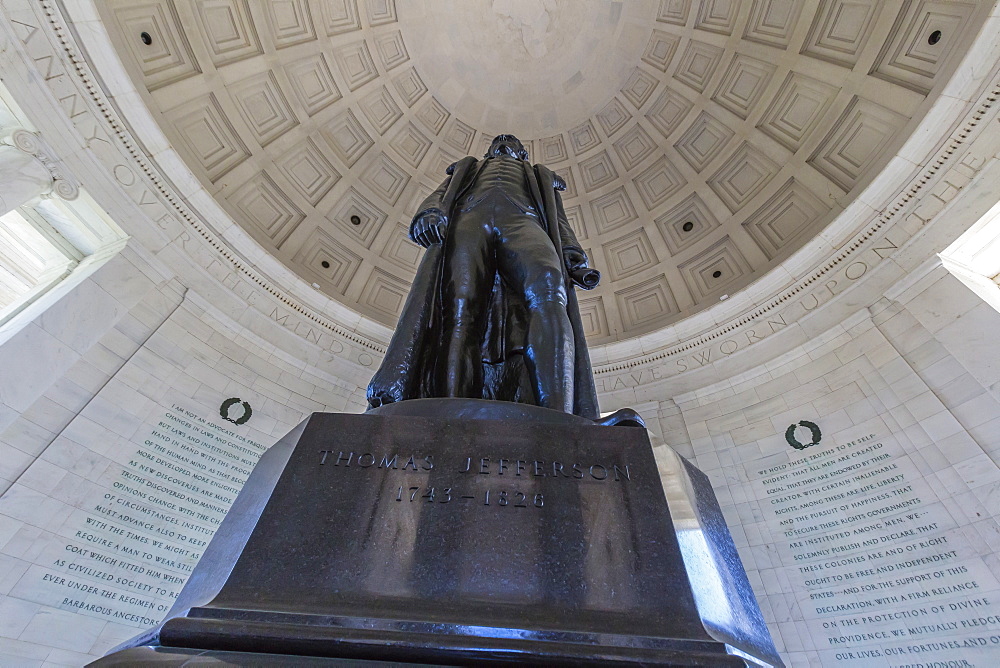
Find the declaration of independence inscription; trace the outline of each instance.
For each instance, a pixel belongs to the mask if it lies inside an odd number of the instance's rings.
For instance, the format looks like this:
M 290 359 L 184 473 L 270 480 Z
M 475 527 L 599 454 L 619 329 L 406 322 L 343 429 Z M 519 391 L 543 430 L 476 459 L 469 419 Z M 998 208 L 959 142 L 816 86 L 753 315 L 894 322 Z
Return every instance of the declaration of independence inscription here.
M 242 436 L 219 418 L 173 404 L 133 438 L 134 449 L 106 469 L 96 482 L 99 490 L 73 512 L 46 549 L 48 553 L 30 568 L 35 572 L 17 582 L 13 596 L 143 629 L 158 624 L 177 596 L 263 451 L 266 447 Z
M 928 481 L 892 435 L 880 432 L 881 422 L 873 420 L 869 431 L 839 442 L 830 439 L 806 451 L 782 452 L 745 466 L 791 590 L 804 625 L 818 648 L 824 666 L 994 666 L 1000 651 L 1000 585 L 967 534 L 962 531 L 935 491 L 947 496 L 936 480 Z

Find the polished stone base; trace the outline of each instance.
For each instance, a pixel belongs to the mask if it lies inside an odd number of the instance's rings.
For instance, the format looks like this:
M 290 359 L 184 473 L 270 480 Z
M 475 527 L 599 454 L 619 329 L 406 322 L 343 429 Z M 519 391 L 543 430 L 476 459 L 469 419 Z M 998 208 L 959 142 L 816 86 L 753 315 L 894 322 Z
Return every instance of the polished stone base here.
M 780 664 L 706 478 L 675 455 L 668 490 L 670 510 L 645 430 L 635 426 L 603 426 L 575 416 L 530 406 L 472 400 L 418 400 L 384 407 L 363 415 L 316 414 L 265 454 L 162 626 L 125 645 L 135 648 L 109 656 L 93 665 L 124 665 L 140 651 L 153 664 L 181 665 L 199 651 L 198 665 L 240 653 L 295 665 L 310 657 L 450 664 L 489 662 L 544 665 L 592 663 L 686 666 L 741 666 L 739 654 L 767 665 Z
M 688 651 L 661 651 L 648 660 L 635 663 L 631 660 L 616 660 L 611 657 L 592 654 L 578 657 L 550 655 L 499 655 L 490 657 L 481 653 L 469 654 L 464 657 L 453 654 L 447 657 L 447 663 L 432 659 L 427 662 L 415 663 L 420 657 L 407 655 L 407 661 L 379 660 L 338 657 L 308 656 L 259 652 L 243 652 L 188 649 L 157 646 L 143 646 L 119 651 L 89 665 L 104 668 L 132 668 L 139 666 L 154 668 L 179 668 L 183 666 L 202 668 L 209 666 L 223 667 L 244 666 L 256 668 L 289 668 L 303 666 L 307 668 L 325 666 L 351 668 L 382 668 L 473 665 L 522 666 L 640 665 L 667 668 L 742 668 L 748 664 L 734 656 L 720 655 L 716 653 L 701 654 Z

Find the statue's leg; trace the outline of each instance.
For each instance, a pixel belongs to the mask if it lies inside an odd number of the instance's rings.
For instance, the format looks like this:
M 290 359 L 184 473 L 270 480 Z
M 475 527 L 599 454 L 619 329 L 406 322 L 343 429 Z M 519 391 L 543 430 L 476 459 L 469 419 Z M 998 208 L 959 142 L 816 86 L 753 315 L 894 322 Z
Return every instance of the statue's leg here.
M 471 211 L 463 213 L 450 224 L 447 235 L 442 280 L 442 303 L 443 355 L 439 358 L 443 363 L 439 365 L 439 388 L 442 396 L 481 398 L 483 391 L 483 374 L 481 345 L 487 322 L 485 314 L 488 307 L 494 269 L 490 248 L 490 231 L 487 226 L 488 218 Z
M 569 413 L 573 411 L 574 363 L 575 349 L 571 326 L 567 312 L 567 295 L 561 266 L 562 262 L 550 239 L 534 217 L 508 217 L 498 228 L 500 242 L 497 252 L 498 270 L 514 290 L 520 287 L 528 310 L 528 325 L 526 355 L 527 367 L 536 390 L 539 405 Z

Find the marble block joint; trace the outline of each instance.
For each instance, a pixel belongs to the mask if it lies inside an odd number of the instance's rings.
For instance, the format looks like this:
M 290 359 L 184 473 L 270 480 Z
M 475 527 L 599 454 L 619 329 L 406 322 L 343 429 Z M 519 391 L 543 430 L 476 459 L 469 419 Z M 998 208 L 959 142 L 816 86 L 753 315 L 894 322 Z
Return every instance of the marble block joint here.
M 283 666 L 314 657 L 446 663 L 492 662 L 547 665 L 587 662 L 683 666 L 781 665 L 707 478 L 682 458 L 672 455 L 666 496 L 645 429 L 632 426 L 607 427 L 573 415 L 528 405 L 460 399 L 427 399 L 392 404 L 363 415 L 315 413 L 273 447 L 262 458 L 163 624 L 91 665 L 111 667 L 141 660 L 156 665 L 179 665 L 197 655 L 219 661 L 256 655 Z

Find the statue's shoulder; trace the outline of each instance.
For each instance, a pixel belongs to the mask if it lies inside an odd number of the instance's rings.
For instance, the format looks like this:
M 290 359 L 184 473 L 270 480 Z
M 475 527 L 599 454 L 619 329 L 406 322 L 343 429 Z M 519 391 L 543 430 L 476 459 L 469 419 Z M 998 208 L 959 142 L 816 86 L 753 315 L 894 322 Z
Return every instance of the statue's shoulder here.
M 536 173 L 545 173 L 552 176 L 551 177 L 554 189 L 558 191 L 564 191 L 568 188 L 565 179 L 544 165 L 540 164 L 536 164 L 535 167 Z
M 477 159 L 471 156 L 467 156 L 449 165 L 446 169 L 446 174 L 450 176 L 454 174 L 456 167 L 464 163 L 471 165 L 475 164 L 477 161 Z

